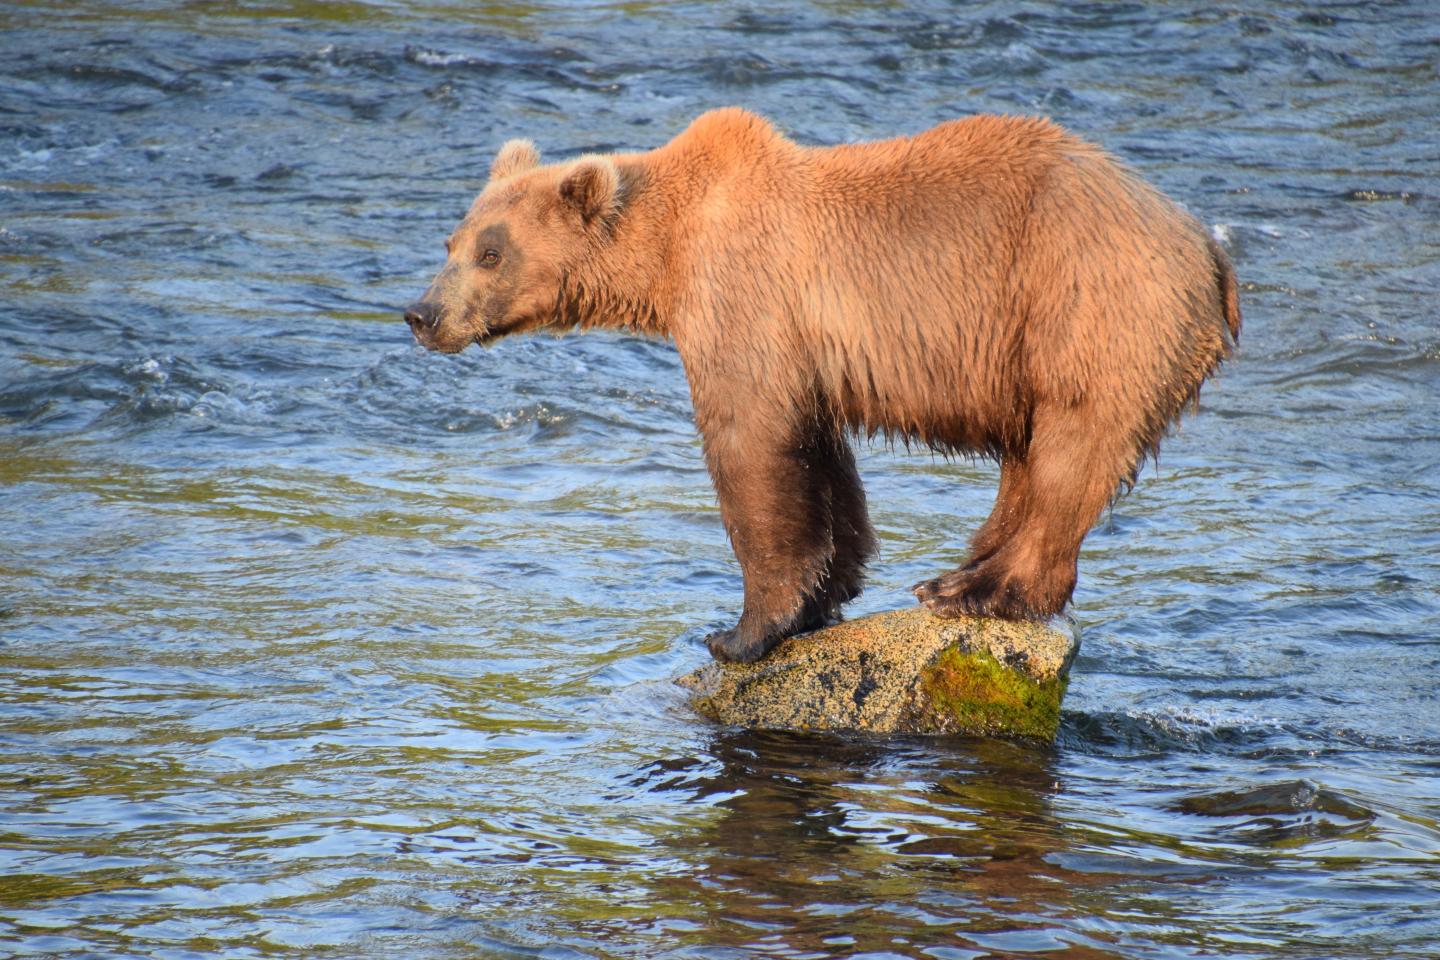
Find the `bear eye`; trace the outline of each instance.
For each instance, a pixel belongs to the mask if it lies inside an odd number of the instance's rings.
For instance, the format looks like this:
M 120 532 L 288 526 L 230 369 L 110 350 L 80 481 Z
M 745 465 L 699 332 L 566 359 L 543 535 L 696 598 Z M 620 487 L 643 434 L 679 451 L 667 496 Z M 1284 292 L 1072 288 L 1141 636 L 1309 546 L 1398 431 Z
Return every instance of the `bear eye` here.
M 501 257 L 498 251 L 491 249 L 486 249 L 480 257 L 479 262 L 481 266 L 490 267 L 496 266 L 500 261 Z

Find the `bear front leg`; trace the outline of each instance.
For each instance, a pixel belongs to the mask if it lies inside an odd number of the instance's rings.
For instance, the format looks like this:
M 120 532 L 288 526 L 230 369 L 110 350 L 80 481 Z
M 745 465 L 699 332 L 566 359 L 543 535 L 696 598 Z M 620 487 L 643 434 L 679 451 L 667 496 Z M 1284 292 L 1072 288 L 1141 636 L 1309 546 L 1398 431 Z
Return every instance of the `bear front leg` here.
M 827 424 L 816 429 L 805 449 L 810 459 L 810 470 L 818 476 L 828 479 L 824 505 L 828 517 L 833 547 L 832 557 L 815 592 L 810 596 L 799 632 L 819 628 L 839 620 L 842 605 L 858 596 L 862 591 L 865 568 L 877 551 L 877 543 L 868 516 L 865 496 L 851 447 L 837 425 Z
M 742 423 L 728 429 L 704 431 L 706 458 L 721 507 L 722 519 L 744 576 L 744 609 L 736 627 L 708 636 L 706 645 L 719 660 L 755 662 L 785 637 L 820 624 L 811 622 L 838 605 L 838 597 L 823 596 L 822 584 L 836 559 L 832 527 L 830 476 L 814 444 L 799 440 L 791 430 L 774 431 L 773 424 L 760 423 L 750 430 Z

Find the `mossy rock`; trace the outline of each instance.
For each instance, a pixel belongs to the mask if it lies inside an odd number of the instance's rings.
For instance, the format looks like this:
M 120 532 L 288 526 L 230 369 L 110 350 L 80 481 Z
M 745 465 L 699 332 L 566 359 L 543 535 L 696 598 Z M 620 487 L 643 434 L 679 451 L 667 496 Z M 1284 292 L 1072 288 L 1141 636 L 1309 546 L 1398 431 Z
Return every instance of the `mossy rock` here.
M 918 607 L 868 616 L 788 639 L 756 664 L 711 663 L 676 681 L 691 691 L 692 703 L 701 714 L 723 724 L 753 728 L 804 730 L 855 730 L 881 733 L 960 734 L 1052 741 L 1058 728 L 1061 702 L 1080 639 L 1073 627 L 982 618 L 939 618 Z

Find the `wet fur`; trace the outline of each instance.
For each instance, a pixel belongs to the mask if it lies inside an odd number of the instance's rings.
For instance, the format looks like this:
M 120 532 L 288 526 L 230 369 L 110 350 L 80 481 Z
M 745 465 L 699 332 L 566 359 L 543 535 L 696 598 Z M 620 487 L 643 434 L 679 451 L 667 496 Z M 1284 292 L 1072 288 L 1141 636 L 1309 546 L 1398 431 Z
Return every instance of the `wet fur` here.
M 512 142 L 497 156 L 489 184 L 453 237 L 450 260 L 426 296 L 442 317 L 434 330 L 415 330 L 422 343 L 447 351 L 541 325 L 626 328 L 673 338 L 684 363 L 722 518 L 744 575 L 745 607 L 736 627 L 710 637 L 711 650 L 721 659 L 756 660 L 784 636 L 825 624 L 858 592 L 876 544 L 846 433 L 882 434 L 947 452 L 988 454 L 1001 462 L 1000 490 L 963 566 L 915 586 L 920 601 L 938 614 L 1041 618 L 1060 612 L 1072 595 L 1081 540 L 1117 492 L 1133 483 L 1142 460 L 1237 342 L 1241 316 L 1230 262 L 1200 224 L 1103 152 L 1045 120 L 987 116 L 951 121 L 913 137 L 829 148 L 799 147 L 755 115 L 732 109 L 705 114 L 663 148 L 543 166 L 529 142 Z M 478 236 L 502 222 L 515 249 L 494 277 L 474 266 Z

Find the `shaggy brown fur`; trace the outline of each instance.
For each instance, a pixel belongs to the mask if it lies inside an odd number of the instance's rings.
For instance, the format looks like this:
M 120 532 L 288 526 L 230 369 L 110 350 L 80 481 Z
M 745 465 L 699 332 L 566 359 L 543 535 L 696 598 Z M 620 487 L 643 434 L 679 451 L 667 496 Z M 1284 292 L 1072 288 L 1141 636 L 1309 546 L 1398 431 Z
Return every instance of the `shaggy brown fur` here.
M 753 661 L 787 635 L 822 625 L 860 592 L 863 570 L 876 548 L 846 431 L 879 432 L 951 452 L 985 453 L 1001 462 L 1000 493 L 963 566 L 915 587 L 919 600 L 938 614 L 1039 618 L 1059 612 L 1072 596 L 1081 541 L 1117 490 L 1134 482 L 1138 466 L 1239 338 L 1240 315 L 1232 266 L 1200 224 L 1109 156 L 1045 120 L 983 115 L 949 122 L 913 137 L 828 148 L 799 147 L 754 114 L 730 108 L 703 115 L 673 141 L 651 152 L 595 156 L 543 167 L 533 144 L 513 140 L 496 156 L 488 184 L 448 242 L 448 263 L 406 318 L 420 343 L 446 352 L 536 327 L 611 326 L 673 337 L 682 358 L 723 520 L 744 574 L 744 609 L 737 626 L 709 638 L 718 657 Z

